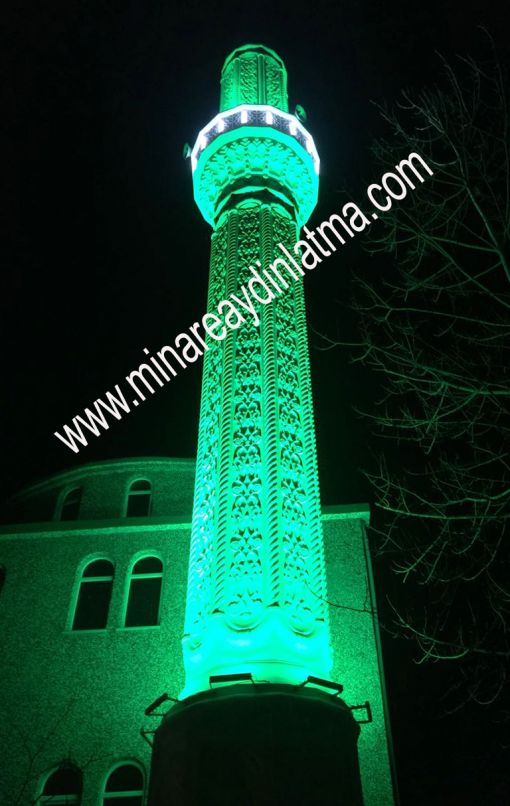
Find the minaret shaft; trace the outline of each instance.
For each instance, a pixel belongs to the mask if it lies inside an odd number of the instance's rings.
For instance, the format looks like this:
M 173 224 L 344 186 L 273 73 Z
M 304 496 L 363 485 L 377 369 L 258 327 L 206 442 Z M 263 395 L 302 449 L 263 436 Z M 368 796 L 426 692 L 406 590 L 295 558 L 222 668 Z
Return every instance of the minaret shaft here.
M 238 306 L 247 320 L 222 341 L 209 340 L 204 369 L 184 648 L 188 685 L 194 691 L 208 685 L 209 675 L 249 671 L 257 678 L 279 682 L 301 682 L 310 674 L 328 676 L 330 663 L 324 600 L 325 589 L 316 456 L 302 278 L 294 268 L 295 280 L 279 263 L 281 293 L 264 277 L 261 267 L 269 267 L 281 254 L 279 242 L 291 250 L 297 238 L 296 223 L 282 206 L 246 200 L 226 213 L 213 234 L 208 304 L 211 311 L 233 294 L 243 300 L 242 288 L 252 278 L 251 265 L 265 281 L 256 288 L 263 299 L 276 298 L 265 305 L 256 303 L 260 324 L 256 325 L 251 315 Z

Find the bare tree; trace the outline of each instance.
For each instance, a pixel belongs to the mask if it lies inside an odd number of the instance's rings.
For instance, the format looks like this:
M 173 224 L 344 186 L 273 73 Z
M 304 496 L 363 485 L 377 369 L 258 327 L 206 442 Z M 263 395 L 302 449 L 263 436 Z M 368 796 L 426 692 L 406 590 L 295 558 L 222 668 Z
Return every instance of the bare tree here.
M 377 374 L 380 394 L 364 413 L 378 447 L 376 461 L 368 473 L 375 499 L 374 525 L 379 551 L 392 555 L 394 570 L 406 584 L 393 602 L 395 631 L 417 642 L 419 662 L 447 660 L 457 668 L 455 698 L 449 697 L 449 709 L 459 707 L 470 699 L 484 704 L 500 701 L 510 660 L 510 563 L 504 532 L 510 516 L 510 451 L 509 392 L 507 373 L 510 327 L 510 189 L 509 92 L 504 73 L 493 51 L 486 62 L 459 58 L 454 67 L 443 61 L 443 85 L 414 94 L 404 92 L 395 110 L 380 109 L 390 134 L 374 146 L 375 162 L 385 171 L 411 152 L 421 154 L 435 174 L 372 227 L 368 251 L 389 253 L 389 272 L 374 277 L 372 260 L 357 278 L 354 305 L 358 315 L 360 339 L 354 359 Z
M 20 764 L 21 778 L 14 791 L 6 795 L 6 806 L 19 806 L 26 803 L 35 804 L 40 803 L 41 797 L 28 800 L 30 792 L 44 773 L 48 771 L 52 765 L 48 765 L 48 754 L 61 764 L 74 766 L 83 773 L 88 767 L 98 762 L 111 758 L 111 754 L 92 754 L 78 762 L 73 761 L 70 750 L 66 757 L 60 757 L 61 747 L 60 735 L 69 733 L 69 724 L 72 720 L 76 703 L 76 699 L 70 699 L 63 704 L 62 708 L 54 713 L 52 720 L 42 729 L 40 724 L 35 726 L 32 722 L 25 726 L 20 717 L 20 721 L 9 723 L 9 731 L 13 745 L 19 754 L 17 760 Z M 46 797 L 45 802 L 50 802 L 50 798 Z

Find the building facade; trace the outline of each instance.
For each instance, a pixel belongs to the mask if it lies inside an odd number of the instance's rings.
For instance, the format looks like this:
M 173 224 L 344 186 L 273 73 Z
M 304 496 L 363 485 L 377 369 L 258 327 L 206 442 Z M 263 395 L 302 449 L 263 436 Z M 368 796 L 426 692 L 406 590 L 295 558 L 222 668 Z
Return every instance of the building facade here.
M 11 517 L 19 514 L 17 526 L 2 528 L 0 554 L 4 575 L 0 613 L 2 644 L 2 767 L 0 800 L 1 804 L 39 802 L 47 776 L 62 763 L 74 765 L 83 775 L 82 804 L 100 804 L 110 771 L 123 762 L 140 767 L 145 792 L 151 749 L 139 732 L 147 722 L 143 711 L 161 692 L 177 693 L 183 685 L 181 650 L 189 544 L 189 529 L 194 477 L 194 462 L 185 460 L 137 459 L 91 465 L 59 475 L 26 490 L 14 503 Z
M 58 769 L 76 768 L 82 785 L 80 804 L 92 806 L 108 803 L 107 779 L 121 765 L 131 765 L 140 770 L 145 794 L 152 750 L 139 731 L 153 731 L 159 720 L 143 713 L 164 692 L 175 698 L 185 685 L 181 643 L 184 623 L 195 465 L 191 460 L 147 458 L 98 463 L 62 473 L 27 489 L 15 499 L 7 517 L 13 522 L 0 528 L 0 562 L 3 582 L 0 595 L 1 675 L 1 748 L 0 804 L 64 803 L 43 795 L 47 779 Z M 328 601 L 342 606 L 330 608 L 334 679 L 343 682 L 349 704 L 370 703 L 372 722 L 362 725 L 358 750 L 366 805 L 376 806 L 393 803 L 377 625 L 372 613 L 375 602 L 365 530 L 369 512 L 363 507 L 324 508 L 322 516 Z M 148 557 L 161 561 L 161 585 L 156 618 L 153 609 L 144 617 L 157 623 L 125 625 L 134 566 Z M 90 618 L 104 618 L 100 626 L 74 624 L 81 585 L 109 586 L 105 567 L 100 568 L 100 582 L 84 582 L 86 569 L 96 562 L 111 563 L 111 594 L 106 607 L 93 612 Z M 142 481 L 150 495 L 129 494 Z M 125 803 L 144 803 L 140 795 Z M 156 594 L 148 588 L 152 603 Z

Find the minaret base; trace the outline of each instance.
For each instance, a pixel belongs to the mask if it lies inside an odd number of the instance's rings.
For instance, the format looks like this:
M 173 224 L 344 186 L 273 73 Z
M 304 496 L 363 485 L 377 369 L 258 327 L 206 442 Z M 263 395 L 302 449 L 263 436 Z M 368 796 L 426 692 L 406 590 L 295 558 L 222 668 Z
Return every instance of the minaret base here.
M 357 747 L 360 727 L 343 701 L 320 689 L 279 684 L 235 684 L 209 690 L 183 700 L 172 707 L 155 733 L 148 806 L 288 806 L 299 803 L 319 804 L 323 806 L 363 806 Z

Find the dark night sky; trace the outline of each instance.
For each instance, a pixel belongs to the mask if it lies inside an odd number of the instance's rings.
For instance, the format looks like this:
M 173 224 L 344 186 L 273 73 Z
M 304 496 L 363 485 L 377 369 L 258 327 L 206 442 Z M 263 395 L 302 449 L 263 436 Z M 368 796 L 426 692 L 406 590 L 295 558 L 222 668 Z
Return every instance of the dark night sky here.
M 8 29 L 3 51 L 6 96 L 2 105 L 2 171 L 6 185 L 3 230 L 9 253 L 2 261 L 2 471 L 5 495 L 27 482 L 79 462 L 134 455 L 192 456 L 196 445 L 201 371 L 194 365 L 74 457 L 52 434 L 141 363 L 144 346 L 155 351 L 204 314 L 210 232 L 193 203 L 189 162 L 182 160 L 182 148 L 218 110 L 220 70 L 224 59 L 234 46 L 252 41 L 266 43 L 280 54 L 288 67 L 290 108 L 301 102 L 321 156 L 321 201 L 311 221 L 319 222 L 349 198 L 361 200 L 365 185 L 378 178 L 371 168 L 369 143 L 380 127 L 373 101 L 394 100 L 400 89 L 431 85 L 440 78 L 437 54 L 476 53 L 482 39 L 477 26 L 484 23 L 497 39 L 505 32 L 506 3 L 472 2 L 323 2 L 255 2 L 239 5 L 190 0 L 183 3 L 148 2 L 19 2 L 3 16 Z M 455 769 L 445 748 L 458 740 L 458 723 L 426 723 L 424 689 L 442 684 L 423 672 L 410 674 L 405 651 L 388 647 L 388 674 L 404 794 L 416 774 L 427 803 L 464 804 L 490 801 L 470 800 L 476 765 L 489 776 L 475 751 L 461 745 Z M 353 415 L 352 406 L 366 390 L 363 377 L 349 366 L 347 351 L 319 352 L 319 338 L 311 334 L 312 369 L 323 502 L 348 503 L 368 497 L 358 470 L 366 451 L 364 427 Z M 351 272 L 366 256 L 355 242 L 306 278 L 310 327 L 343 338 L 352 338 L 352 320 L 342 307 L 349 297 Z M 384 261 L 371 257 L 374 272 L 384 271 Z

